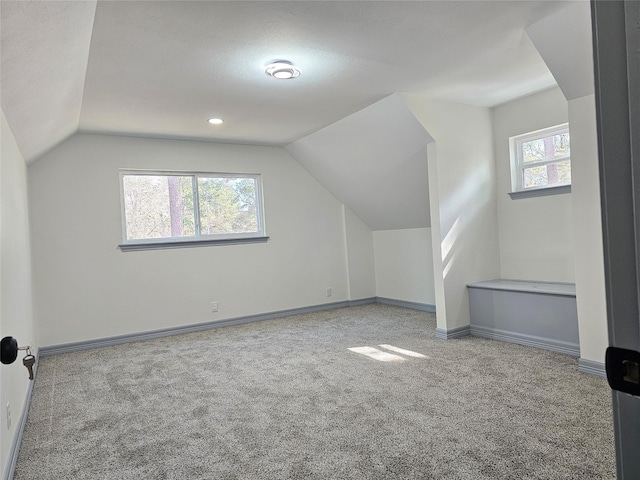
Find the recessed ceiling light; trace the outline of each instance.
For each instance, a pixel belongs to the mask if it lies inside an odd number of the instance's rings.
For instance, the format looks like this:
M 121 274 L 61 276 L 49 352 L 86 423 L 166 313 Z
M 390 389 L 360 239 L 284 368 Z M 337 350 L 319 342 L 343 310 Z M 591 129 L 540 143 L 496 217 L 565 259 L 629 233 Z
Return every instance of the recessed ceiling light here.
M 266 66 L 265 71 L 266 74 L 278 79 L 291 79 L 300 76 L 301 72 L 299 68 L 288 61 L 284 60 L 279 60 Z
M 223 120 L 219 118 L 211 118 L 207 121 L 211 124 L 214 125 L 221 125 L 223 122 Z

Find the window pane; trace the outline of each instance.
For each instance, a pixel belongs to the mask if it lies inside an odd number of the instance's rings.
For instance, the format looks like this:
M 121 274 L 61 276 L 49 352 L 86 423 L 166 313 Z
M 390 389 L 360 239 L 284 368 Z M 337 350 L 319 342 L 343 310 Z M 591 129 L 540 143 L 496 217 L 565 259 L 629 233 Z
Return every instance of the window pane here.
M 198 187 L 201 235 L 208 235 L 238 233 L 258 233 L 256 179 L 252 178 L 210 177 L 198 177 Z
M 551 160 L 555 158 L 570 156 L 570 148 L 569 133 L 565 132 L 559 134 L 553 135 L 522 143 L 522 158 L 524 163 L 543 160 Z
M 565 160 L 560 162 L 551 163 L 539 166 L 525 168 L 523 177 L 524 183 L 524 188 L 540 187 L 561 184 L 567 184 L 571 182 L 571 175 L 570 160 Z
M 557 183 L 571 183 L 571 164 L 570 160 L 566 160 L 561 162 L 556 163 L 557 167 L 558 181 Z
M 545 159 L 545 148 L 543 139 L 539 139 L 531 141 L 522 143 L 522 152 L 523 160 L 526 164 L 526 162 L 536 161 Z
M 561 157 L 570 156 L 570 142 L 569 131 L 564 133 L 558 134 L 553 136 L 554 154 L 557 157 Z
M 195 236 L 192 177 L 188 176 L 136 175 L 123 175 L 123 185 L 124 203 L 127 240 L 165 238 Z

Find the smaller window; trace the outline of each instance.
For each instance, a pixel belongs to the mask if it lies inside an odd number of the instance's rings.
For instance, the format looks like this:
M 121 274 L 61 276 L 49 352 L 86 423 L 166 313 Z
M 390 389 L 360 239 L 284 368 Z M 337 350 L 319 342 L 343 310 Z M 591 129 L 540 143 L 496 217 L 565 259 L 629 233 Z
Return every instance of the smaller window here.
M 120 174 L 123 221 L 123 247 L 134 245 L 187 246 L 243 240 L 245 242 L 253 238 L 264 238 L 265 234 L 260 176 L 251 174 L 234 174 L 140 171 L 122 170 Z
M 523 191 L 571 185 L 570 140 L 568 123 L 557 126 L 509 138 L 512 162 L 512 186 L 514 191 Z

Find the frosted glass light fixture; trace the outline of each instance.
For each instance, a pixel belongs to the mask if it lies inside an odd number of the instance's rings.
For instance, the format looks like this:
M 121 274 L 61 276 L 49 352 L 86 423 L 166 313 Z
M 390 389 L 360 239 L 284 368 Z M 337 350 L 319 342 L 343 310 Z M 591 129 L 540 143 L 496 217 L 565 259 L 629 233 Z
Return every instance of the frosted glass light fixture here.
M 211 124 L 214 125 L 221 125 L 223 122 L 223 120 L 219 118 L 211 118 L 207 121 Z
M 266 74 L 273 77 L 277 79 L 292 79 L 298 77 L 301 73 L 300 69 L 289 61 L 283 60 L 279 60 L 266 66 L 265 71 Z

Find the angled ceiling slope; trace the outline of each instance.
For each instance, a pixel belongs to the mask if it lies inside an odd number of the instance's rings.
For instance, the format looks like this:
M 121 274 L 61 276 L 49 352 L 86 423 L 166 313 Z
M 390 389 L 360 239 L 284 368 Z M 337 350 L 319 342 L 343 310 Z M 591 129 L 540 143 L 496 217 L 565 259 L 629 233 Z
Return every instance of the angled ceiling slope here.
M 542 57 L 564 95 L 567 100 L 573 100 L 594 93 L 594 74 L 592 46 L 591 18 L 590 2 L 577 2 L 527 27 L 525 31 Z
M 337 198 L 344 203 L 364 222 L 373 230 L 383 230 L 426 227 L 430 226 L 426 147 L 433 140 L 397 95 L 391 95 L 366 108 L 285 147 L 288 152 Z
M 96 1 L 60 1 L 44 2 L 2 1 L 0 8 L 2 21 L 0 54 L 2 59 L 1 86 L 1 101 L 2 109 L 10 124 L 13 133 L 25 159 L 33 160 L 78 130 L 91 37 L 92 28 L 96 5 Z
M 0 5 L 2 25 L 2 108 L 24 156 L 30 162 L 75 131 L 281 146 L 296 141 L 395 92 L 407 93 L 448 101 L 489 107 L 551 86 L 556 82 L 522 30 L 572 3 L 560 0 L 500 1 L 274 1 L 97 1 L 1 0 Z M 301 66 L 303 74 L 294 81 L 278 82 L 264 74 L 264 64 L 283 57 Z M 224 125 L 214 130 L 205 120 L 213 116 L 225 118 Z

